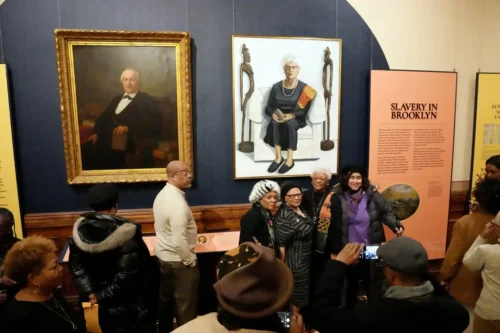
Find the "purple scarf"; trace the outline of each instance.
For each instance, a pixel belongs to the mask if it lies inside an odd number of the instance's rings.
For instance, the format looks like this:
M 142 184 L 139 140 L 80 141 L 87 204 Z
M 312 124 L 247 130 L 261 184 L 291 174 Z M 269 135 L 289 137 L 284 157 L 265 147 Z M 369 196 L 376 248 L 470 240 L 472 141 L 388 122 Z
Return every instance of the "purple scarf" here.
M 348 205 L 347 220 L 349 232 L 349 242 L 361 243 L 368 244 L 368 236 L 369 232 L 370 218 L 366 208 L 367 208 L 367 197 L 365 193 L 360 189 L 359 191 L 354 193 L 348 193 L 347 191 L 345 195 L 347 200 Z

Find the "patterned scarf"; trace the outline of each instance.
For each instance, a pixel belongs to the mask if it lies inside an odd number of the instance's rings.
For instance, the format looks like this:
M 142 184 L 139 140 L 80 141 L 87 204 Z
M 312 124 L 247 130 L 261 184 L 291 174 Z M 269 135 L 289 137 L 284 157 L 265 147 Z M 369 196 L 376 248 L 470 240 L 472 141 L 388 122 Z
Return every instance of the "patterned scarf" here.
M 269 243 L 267 246 L 271 248 L 276 252 L 274 253 L 279 253 L 279 249 L 277 246 L 276 237 L 274 227 L 273 218 L 270 212 L 266 209 L 260 204 L 259 203 L 255 203 L 256 206 L 260 208 L 261 212 L 262 215 L 265 221 L 268 228 L 269 236 Z

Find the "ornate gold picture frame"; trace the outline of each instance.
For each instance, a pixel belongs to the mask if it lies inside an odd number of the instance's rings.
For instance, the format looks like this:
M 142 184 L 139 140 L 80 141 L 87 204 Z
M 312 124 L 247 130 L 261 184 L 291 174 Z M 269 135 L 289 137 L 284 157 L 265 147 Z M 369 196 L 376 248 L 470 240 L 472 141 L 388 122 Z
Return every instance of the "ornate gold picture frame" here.
M 75 184 L 149 182 L 166 181 L 165 165 L 172 160 L 183 160 L 193 168 L 193 136 L 192 125 L 190 37 L 189 32 L 107 31 L 55 29 L 55 35 L 65 157 L 68 183 Z

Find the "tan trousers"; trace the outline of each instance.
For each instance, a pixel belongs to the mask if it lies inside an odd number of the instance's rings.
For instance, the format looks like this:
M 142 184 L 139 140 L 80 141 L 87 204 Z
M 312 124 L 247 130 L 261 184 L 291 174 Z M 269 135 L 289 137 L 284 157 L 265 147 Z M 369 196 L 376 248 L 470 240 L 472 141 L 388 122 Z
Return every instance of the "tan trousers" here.
M 475 333 L 500 333 L 500 320 L 485 320 L 480 317 L 476 314 L 474 314 L 473 331 Z
M 173 331 L 173 318 L 176 318 L 177 327 L 178 327 L 196 318 L 197 314 L 198 291 L 200 276 L 198 265 L 192 268 L 187 267 L 180 262 L 165 262 L 157 258 L 160 269 L 161 276 L 160 285 L 159 318 L 159 333 L 167 333 Z

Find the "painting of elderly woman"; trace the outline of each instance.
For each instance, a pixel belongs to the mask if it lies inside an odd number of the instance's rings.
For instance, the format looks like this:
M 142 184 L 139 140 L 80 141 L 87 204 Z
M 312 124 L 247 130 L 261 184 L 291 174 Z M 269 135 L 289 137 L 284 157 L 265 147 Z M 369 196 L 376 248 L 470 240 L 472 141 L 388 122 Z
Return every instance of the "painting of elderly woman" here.
M 240 92 L 233 94 L 234 158 L 234 179 L 243 179 L 264 177 L 271 178 L 298 176 L 307 176 L 314 165 L 323 164 L 337 174 L 338 155 L 340 84 L 340 67 L 341 41 L 332 39 L 315 39 L 233 36 L 233 92 Z
M 266 134 L 264 142 L 275 148 L 276 158 L 271 164 L 268 169 L 268 173 L 274 173 L 277 169 L 279 174 L 284 174 L 291 170 L 295 164 L 293 160 L 293 152 L 297 150 L 298 134 L 298 129 L 306 126 L 306 116 L 312 102 L 316 95 L 316 91 L 310 86 L 303 82 L 298 80 L 298 75 L 301 68 L 294 57 L 289 56 L 285 59 L 283 67 L 286 79 L 273 84 L 264 113 L 272 119 L 271 123 L 267 127 Z M 287 151 L 287 156 L 286 161 L 282 155 L 282 150 Z

